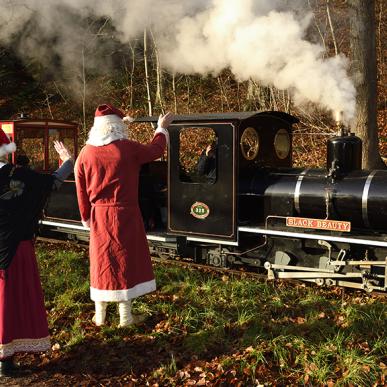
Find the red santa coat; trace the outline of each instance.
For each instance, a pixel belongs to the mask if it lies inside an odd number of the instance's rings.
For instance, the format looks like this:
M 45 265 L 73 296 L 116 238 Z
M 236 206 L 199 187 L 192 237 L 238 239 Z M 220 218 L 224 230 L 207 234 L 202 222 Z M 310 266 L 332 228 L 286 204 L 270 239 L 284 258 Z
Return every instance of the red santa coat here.
M 164 134 L 157 133 L 150 144 L 145 145 L 125 139 L 114 141 L 107 145 L 101 146 L 86 145 L 81 151 L 75 165 L 75 174 L 78 202 L 82 219 L 86 221 L 90 219 L 90 289 L 91 299 L 95 301 L 126 301 L 157 289 L 152 268 L 146 236 L 138 201 L 138 187 L 139 173 L 141 165 L 161 157 L 167 144 Z

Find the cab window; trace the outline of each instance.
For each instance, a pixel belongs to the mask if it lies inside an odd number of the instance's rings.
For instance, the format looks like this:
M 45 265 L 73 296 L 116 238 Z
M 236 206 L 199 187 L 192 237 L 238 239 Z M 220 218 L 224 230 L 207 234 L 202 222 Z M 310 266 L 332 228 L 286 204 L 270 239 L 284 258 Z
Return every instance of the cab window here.
M 179 177 L 182 182 L 190 183 L 215 184 L 217 177 L 217 147 L 218 139 L 216 133 L 212 128 L 200 127 L 192 127 L 188 128 L 185 128 L 180 131 L 179 142 Z

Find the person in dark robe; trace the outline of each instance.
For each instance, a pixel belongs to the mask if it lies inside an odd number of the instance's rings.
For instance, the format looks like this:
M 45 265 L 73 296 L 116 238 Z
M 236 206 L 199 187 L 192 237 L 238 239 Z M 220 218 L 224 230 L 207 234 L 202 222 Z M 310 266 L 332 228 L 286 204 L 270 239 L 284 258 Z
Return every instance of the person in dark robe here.
M 197 171 L 200 176 L 205 176 L 208 183 L 215 183 L 216 179 L 216 142 L 214 142 L 207 146 L 205 150 L 201 154 L 197 166 Z
M 73 171 L 73 162 L 70 154 L 61 142 L 54 142 L 54 146 L 63 162 L 62 166 L 52 174 L 37 173 L 22 163 L 14 165 L 7 162 L 7 155 L 16 150 L 16 145 L 10 141 L 2 129 L 0 129 L 0 376 L 12 376 L 17 374 L 18 369 L 13 362 L 13 355 L 20 352 L 42 352 L 50 349 L 50 341 L 46 313 L 34 247 L 34 240 L 36 229 L 48 196 L 53 189 L 57 189 L 65 178 Z
M 90 297 L 95 303 L 95 314 L 93 321 L 98 326 L 105 325 L 107 302 L 116 302 L 118 305 L 121 327 L 141 322 L 145 316 L 131 314 L 131 300 L 156 290 L 156 284 L 151 262 L 147 240 L 139 205 L 138 188 L 141 166 L 159 158 L 163 155 L 169 136 L 167 129 L 173 119 L 172 114 L 168 113 L 158 119 L 158 125 L 150 144 L 143 144 L 127 139 L 127 129 L 124 123 L 130 121 L 120 110 L 108 104 L 97 106 L 93 126 L 90 130 L 88 140 L 78 156 L 75 166 L 75 176 L 79 208 L 83 224 L 90 229 Z

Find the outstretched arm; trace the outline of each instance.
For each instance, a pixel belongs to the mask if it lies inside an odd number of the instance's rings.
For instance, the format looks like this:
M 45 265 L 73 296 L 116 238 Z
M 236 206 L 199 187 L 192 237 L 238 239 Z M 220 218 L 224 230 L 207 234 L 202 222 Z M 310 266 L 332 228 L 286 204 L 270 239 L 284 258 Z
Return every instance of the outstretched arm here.
M 164 115 L 160 115 L 157 128 L 155 131 L 155 135 L 151 143 L 146 145 L 138 144 L 138 148 L 137 157 L 140 164 L 148 163 L 162 156 L 164 152 L 166 144 L 169 142 L 169 135 L 167 129 L 173 120 L 173 114 L 169 112 Z
M 54 141 L 54 147 L 63 163 L 53 174 L 54 178 L 55 177 L 53 185 L 53 189 L 56 190 L 60 187 L 65 179 L 72 173 L 74 168 L 74 164 L 70 153 L 63 143 L 59 141 Z
M 213 159 L 214 155 L 214 148 L 212 144 L 211 144 L 206 147 L 206 151 L 205 149 L 200 156 L 197 166 L 197 170 L 199 175 L 207 175 L 211 170 L 211 160 Z

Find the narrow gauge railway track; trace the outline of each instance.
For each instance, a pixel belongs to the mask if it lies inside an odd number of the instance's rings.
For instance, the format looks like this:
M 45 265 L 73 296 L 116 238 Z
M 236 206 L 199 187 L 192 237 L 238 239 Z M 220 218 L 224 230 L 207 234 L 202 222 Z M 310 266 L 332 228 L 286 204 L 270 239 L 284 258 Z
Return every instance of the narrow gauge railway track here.
M 267 275 L 246 271 L 240 270 L 221 267 L 216 267 L 203 264 L 200 264 L 183 259 L 174 259 L 162 258 L 156 257 L 151 255 L 152 261 L 159 263 L 171 263 L 176 265 L 185 267 L 198 269 L 204 271 L 210 271 L 230 275 L 247 276 L 262 279 L 267 279 Z M 41 242 L 47 243 L 60 244 L 66 244 L 83 248 L 87 249 L 88 245 L 85 243 L 80 243 L 73 241 L 62 240 L 42 237 L 38 237 L 37 240 Z M 293 282 L 299 282 L 298 280 Z
M 272 281 L 268 279 L 266 274 L 257 273 L 241 270 L 220 267 L 216 267 L 197 263 L 182 259 L 172 259 L 155 257 L 151 255 L 152 262 L 171 264 L 191 269 L 197 269 L 204 272 L 213 272 L 229 276 L 234 275 L 241 277 L 256 278 L 256 279 Z M 78 247 L 86 250 L 88 248 L 88 244 L 65 240 L 42 237 L 38 237 L 37 241 L 44 243 L 61 244 L 65 244 Z M 367 296 L 383 300 L 387 298 L 387 294 L 383 292 L 373 291 Z M 282 280 L 276 279 L 275 281 L 297 284 L 305 284 L 306 281 L 302 281 L 293 279 Z M 339 289 L 344 293 L 347 288 L 337 287 Z

